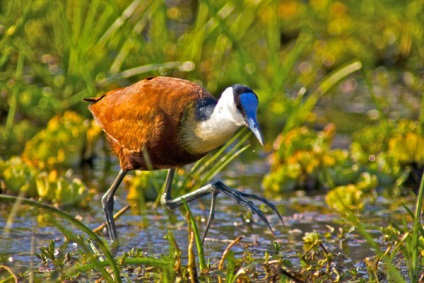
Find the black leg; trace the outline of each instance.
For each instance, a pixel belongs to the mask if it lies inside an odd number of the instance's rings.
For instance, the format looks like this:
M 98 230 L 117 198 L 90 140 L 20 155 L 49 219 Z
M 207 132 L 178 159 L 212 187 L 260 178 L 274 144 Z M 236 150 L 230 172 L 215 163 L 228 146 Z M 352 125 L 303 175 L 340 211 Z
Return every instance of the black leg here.
M 102 200 L 103 209 L 105 214 L 108 232 L 112 242 L 117 242 L 118 237 L 116 229 L 115 222 L 113 217 L 114 199 L 114 195 L 120 184 L 125 176 L 127 172 L 121 169 L 113 183 L 106 193 L 103 195 Z
M 247 198 L 251 198 L 260 201 L 272 209 L 278 216 L 284 224 L 282 217 L 275 206 L 266 199 L 253 194 L 249 194 L 238 191 L 227 186 L 222 181 L 217 181 L 200 188 L 197 190 L 172 200 L 171 194 L 172 180 L 175 169 L 170 169 L 166 181 L 165 191 L 161 198 L 161 203 L 169 209 L 172 210 L 182 205 L 182 199 L 184 199 L 187 203 L 212 193 L 212 199 L 210 211 L 202 241 L 204 241 L 210 226 L 211 222 L 214 218 L 215 204 L 215 200 L 218 193 L 222 193 L 227 196 L 233 199 L 259 217 L 268 227 L 273 234 L 274 234 L 273 230 L 271 226 L 262 211 L 251 201 Z

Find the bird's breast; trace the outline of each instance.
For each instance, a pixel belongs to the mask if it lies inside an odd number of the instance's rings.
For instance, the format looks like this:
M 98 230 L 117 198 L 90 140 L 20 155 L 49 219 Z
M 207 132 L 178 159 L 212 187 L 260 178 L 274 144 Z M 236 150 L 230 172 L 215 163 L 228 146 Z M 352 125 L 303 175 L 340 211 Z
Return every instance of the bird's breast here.
M 212 98 L 208 98 L 195 101 L 194 103 L 187 105 L 180 123 L 180 136 L 181 146 L 191 154 L 205 154 L 225 143 L 234 133 L 237 129 L 239 127 L 216 111 L 216 100 Z

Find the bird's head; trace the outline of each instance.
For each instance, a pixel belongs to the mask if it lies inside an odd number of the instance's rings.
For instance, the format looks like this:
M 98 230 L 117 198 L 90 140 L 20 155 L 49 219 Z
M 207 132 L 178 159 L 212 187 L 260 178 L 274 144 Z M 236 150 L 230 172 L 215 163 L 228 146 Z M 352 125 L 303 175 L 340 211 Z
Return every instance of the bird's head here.
M 258 97 L 251 89 L 246 86 L 240 84 L 236 84 L 231 87 L 234 99 L 234 103 L 237 110 L 241 115 L 244 123 L 254 134 L 262 146 L 264 143 L 264 139 L 257 120 Z
M 265 143 L 257 119 L 256 114 L 258 106 L 258 98 L 254 92 L 249 88 L 242 85 L 236 84 L 225 89 L 218 101 L 208 98 L 198 99 L 196 104 L 190 104 L 194 106 L 194 111 L 188 111 L 189 115 L 182 119 L 180 131 L 181 139 L 184 147 L 189 152 L 195 154 L 203 154 L 208 152 L 213 149 L 218 147 L 227 142 L 237 129 L 245 124 L 254 134 L 262 146 Z

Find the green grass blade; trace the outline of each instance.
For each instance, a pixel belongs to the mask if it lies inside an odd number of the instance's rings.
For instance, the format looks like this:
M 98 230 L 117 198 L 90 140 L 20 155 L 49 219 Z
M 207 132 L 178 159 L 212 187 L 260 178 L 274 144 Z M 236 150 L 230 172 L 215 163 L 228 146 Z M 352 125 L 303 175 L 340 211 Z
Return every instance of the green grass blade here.
M 249 137 L 250 133 L 248 133 L 240 139 L 238 141 L 229 151 L 225 152 L 223 152 L 219 155 L 220 159 L 209 167 L 207 168 L 208 170 L 205 175 L 203 173 L 203 177 L 199 185 L 204 184 L 209 181 L 216 175 L 220 172 L 234 159 L 248 148 L 251 146 L 247 145 L 241 148 L 240 148 L 244 141 Z M 225 149 L 229 149 L 227 148 L 232 144 L 227 144 Z
M 247 139 L 250 135 L 250 133 L 246 133 L 247 129 L 243 129 L 235 135 L 223 146 L 212 156 L 204 159 L 195 164 L 190 172 L 191 176 L 198 178 L 206 172 L 209 172 L 218 166 L 222 163 L 227 159 L 230 158 L 234 159 L 237 156 L 231 157 L 241 146 Z M 215 174 L 211 174 L 204 180 L 210 180 L 213 176 L 219 172 L 217 170 Z M 235 144 L 233 143 L 238 140 Z
M 216 175 L 220 172 L 230 163 L 238 156 L 243 152 L 251 146 L 249 145 L 247 145 L 242 148 L 236 151 L 236 152 L 225 156 L 222 161 L 216 164 L 202 180 L 202 183 L 205 183 L 210 180 Z
M 378 112 L 380 120 L 381 119 L 386 119 L 388 118 L 383 109 L 383 105 L 378 101 L 380 101 L 377 96 L 374 90 L 374 88 L 371 77 L 372 77 L 371 71 L 367 68 L 364 67 L 362 70 L 363 75 L 365 83 L 369 91 L 371 99 L 375 106 Z
M 101 37 L 98 42 L 98 44 L 103 45 L 104 45 L 107 40 L 113 39 L 113 35 L 124 25 L 133 14 L 142 1 L 140 0 L 133 0 L 135 1 L 131 2 L 118 18 L 114 21 L 104 33 Z
M 371 234 L 367 232 L 365 226 L 360 220 L 344 202 L 342 198 L 338 195 L 338 200 L 344 207 L 344 218 L 350 222 L 353 227 L 360 233 L 371 247 L 373 249 L 374 249 L 377 255 L 384 263 L 387 269 L 387 276 L 390 282 L 406 283 L 406 282 L 399 270 L 395 266 L 390 258 L 384 252 L 379 249 L 381 249 L 378 243 L 376 242 Z
M 18 101 L 18 97 L 20 90 L 21 89 L 17 87 L 13 89 L 13 92 L 10 100 L 9 109 L 7 116 L 6 123 L 6 131 L 8 139 L 11 138 L 13 130 L 13 126 L 15 121 L 15 117 L 17 110 Z M 14 80 L 18 81 L 22 80 L 24 64 L 24 58 L 23 49 L 24 43 L 25 42 L 21 41 L 19 49 L 19 54 L 16 69 L 15 76 Z
M 419 278 L 418 278 L 421 271 L 422 267 L 420 263 L 419 250 L 419 243 L 418 245 L 420 235 L 422 230 L 421 223 L 421 216 L 422 206 L 424 194 L 424 172 L 421 178 L 421 180 L 415 211 L 414 223 L 412 232 L 411 237 L 412 237 L 411 244 L 411 252 L 412 250 L 411 259 L 411 268 L 410 272 L 411 282 L 417 282 Z
M 110 278 L 108 272 L 103 272 L 109 282 L 121 282 L 120 272 L 116 263 L 110 251 L 103 241 L 94 233 L 86 226 L 81 222 L 76 219 L 72 216 L 58 209 L 39 202 L 23 198 L 0 194 L 0 200 L 11 203 L 12 202 L 20 202 L 25 205 L 28 205 L 35 208 L 42 209 L 63 219 L 69 222 L 81 231 L 85 233 L 90 239 L 97 243 L 99 247 L 102 251 L 107 260 L 109 266 L 113 269 L 114 279 Z
M 290 115 L 284 128 L 283 132 L 286 132 L 296 126 L 304 123 L 311 112 L 320 98 L 324 95 L 334 86 L 347 76 L 361 69 L 362 67 L 362 63 L 358 61 L 354 61 L 337 69 L 325 78 L 314 92 L 308 96 L 307 100 L 297 108 L 293 115 Z
M 190 223 L 188 224 L 192 227 L 194 234 L 195 240 L 198 253 L 200 270 L 202 270 L 206 268 L 206 263 L 204 255 L 202 240 L 195 220 L 193 216 L 189 207 L 184 199 L 182 199 L 184 208 L 185 208 L 189 216 Z

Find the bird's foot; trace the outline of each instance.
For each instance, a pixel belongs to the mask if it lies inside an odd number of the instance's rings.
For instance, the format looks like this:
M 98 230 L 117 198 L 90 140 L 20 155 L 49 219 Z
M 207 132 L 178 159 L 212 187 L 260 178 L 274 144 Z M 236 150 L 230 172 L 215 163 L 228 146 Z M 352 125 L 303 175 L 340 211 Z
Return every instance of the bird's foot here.
M 210 224 L 214 217 L 214 213 L 215 199 L 217 194 L 221 193 L 237 201 L 241 205 L 249 210 L 256 215 L 266 224 L 270 231 L 274 234 L 274 232 L 269 222 L 265 216 L 262 210 L 257 207 L 249 198 L 259 201 L 266 205 L 274 211 L 282 222 L 284 226 L 283 218 L 277 209 L 276 206 L 264 198 L 258 196 L 254 194 L 250 194 L 238 191 L 226 185 L 222 181 L 217 181 L 209 185 L 213 188 L 212 195 L 212 200 L 209 217 L 207 223 L 206 229 L 204 233 L 203 238 L 204 239 L 209 229 Z
M 165 191 L 161 198 L 161 204 L 171 210 L 175 209 L 183 204 L 183 200 L 188 203 L 192 201 L 207 195 L 212 194 L 212 198 L 209 215 L 203 236 L 202 241 L 203 242 L 209 230 L 211 223 L 214 218 L 216 198 L 219 193 L 221 193 L 233 199 L 259 217 L 266 224 L 270 231 L 274 234 L 274 232 L 269 222 L 262 211 L 249 199 L 253 199 L 261 202 L 273 210 L 278 216 L 284 225 L 283 219 L 274 204 L 263 198 L 253 194 L 244 193 L 229 187 L 220 181 L 213 182 L 194 191 L 179 197 L 172 199 L 170 194 L 171 188 L 171 181 L 173 176 L 174 170 L 171 169 L 168 174 Z

